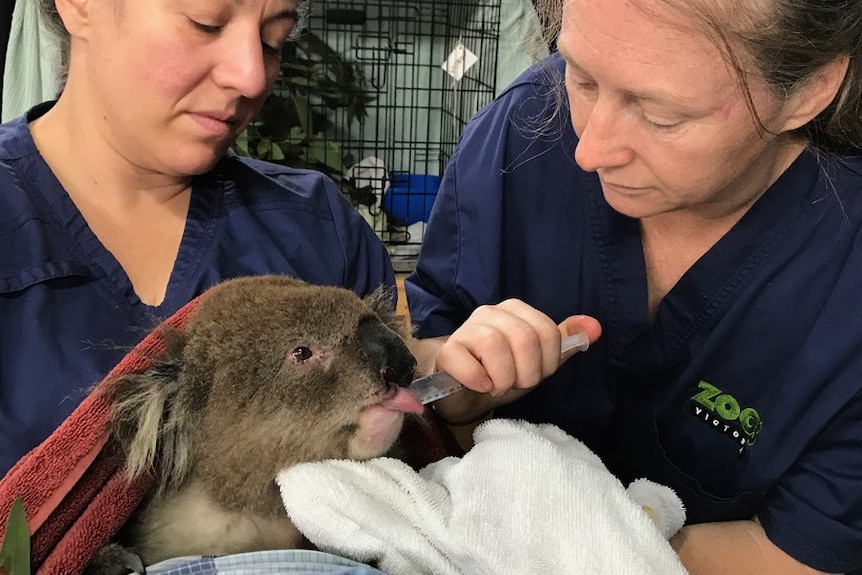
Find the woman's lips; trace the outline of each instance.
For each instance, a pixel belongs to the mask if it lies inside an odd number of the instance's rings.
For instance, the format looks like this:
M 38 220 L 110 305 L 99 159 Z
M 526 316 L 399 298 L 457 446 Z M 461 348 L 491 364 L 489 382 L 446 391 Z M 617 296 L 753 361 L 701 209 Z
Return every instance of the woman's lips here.
M 638 195 L 645 192 L 649 189 L 645 187 L 634 187 L 611 183 L 603 180 L 601 181 L 603 189 L 626 195 Z
M 190 113 L 192 119 L 209 134 L 219 137 L 226 137 L 232 134 L 235 121 L 230 117 L 224 117 L 206 113 Z

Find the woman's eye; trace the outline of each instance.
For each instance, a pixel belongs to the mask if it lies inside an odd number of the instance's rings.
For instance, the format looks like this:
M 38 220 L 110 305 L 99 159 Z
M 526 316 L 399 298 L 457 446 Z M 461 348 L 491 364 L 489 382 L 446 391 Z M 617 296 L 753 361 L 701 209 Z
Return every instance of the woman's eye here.
M 570 83 L 570 89 L 572 94 L 580 98 L 584 98 L 588 100 L 594 100 L 598 95 L 599 90 L 597 85 L 595 82 L 572 80 Z
M 206 34 L 211 35 L 217 34 L 221 30 L 221 26 L 212 25 L 208 25 L 194 20 L 190 20 L 193 26 L 198 30 Z
M 597 91 L 597 84 L 594 82 L 585 79 L 581 79 L 570 76 L 568 78 L 568 82 L 573 88 L 579 92 L 584 92 L 591 93 Z
M 287 43 L 294 28 L 292 21 L 280 22 L 264 27 L 261 31 L 261 43 L 264 54 L 268 56 L 280 58 L 282 54 L 283 47 Z
M 644 115 L 644 121 L 651 127 L 658 130 L 663 131 L 667 131 L 675 129 L 681 126 L 685 122 L 681 121 L 667 120 L 651 119 Z
M 313 357 L 313 352 L 308 347 L 304 346 L 298 346 L 290 352 L 289 357 L 290 360 L 296 363 L 303 363 Z

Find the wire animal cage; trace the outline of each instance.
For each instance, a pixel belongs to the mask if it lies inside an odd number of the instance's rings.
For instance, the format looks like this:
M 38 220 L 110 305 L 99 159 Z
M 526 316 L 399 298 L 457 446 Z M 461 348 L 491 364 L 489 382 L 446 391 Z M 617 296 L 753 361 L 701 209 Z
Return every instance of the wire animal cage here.
M 415 263 L 424 230 L 443 171 L 467 120 L 495 96 L 500 16 L 500 0 L 387 0 L 371 1 L 316 0 L 309 22 L 308 33 L 322 41 L 348 64 L 363 92 L 354 98 L 355 106 L 327 107 L 322 98 L 310 105 L 329 117 L 326 152 L 339 154 L 345 167 L 343 187 L 388 248 L 396 271 L 410 271 Z

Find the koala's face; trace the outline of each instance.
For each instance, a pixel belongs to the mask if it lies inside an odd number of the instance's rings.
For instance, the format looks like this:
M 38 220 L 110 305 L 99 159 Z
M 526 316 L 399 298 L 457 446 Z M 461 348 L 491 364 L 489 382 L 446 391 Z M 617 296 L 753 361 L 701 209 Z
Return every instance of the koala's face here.
M 400 335 L 387 324 L 390 317 L 346 289 L 308 285 L 283 277 L 268 276 L 231 281 L 214 288 L 200 303 L 187 328 L 188 339 L 183 352 L 184 408 L 203 412 L 195 442 L 224 459 L 224 464 L 253 465 L 262 459 L 276 469 L 302 461 L 344 457 L 365 459 L 386 453 L 399 434 L 405 412 L 422 413 L 422 406 L 405 388 L 413 376 L 415 360 Z

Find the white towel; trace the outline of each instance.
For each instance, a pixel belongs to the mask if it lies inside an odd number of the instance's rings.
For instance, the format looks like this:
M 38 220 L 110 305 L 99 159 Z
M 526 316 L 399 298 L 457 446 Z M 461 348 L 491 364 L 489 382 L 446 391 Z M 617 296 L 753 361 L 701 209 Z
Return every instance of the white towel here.
M 448 457 L 417 472 L 397 459 L 379 458 L 363 462 L 336 460 L 297 465 L 280 473 L 277 479 L 286 508 L 293 522 L 319 549 L 378 566 L 390 575 L 445 574 L 482 575 L 564 573 L 571 575 L 682 575 L 686 572 L 665 538 L 681 527 L 685 512 L 675 495 L 674 525 L 665 535 L 596 456 L 580 442 L 553 426 L 499 419 L 487 421 L 476 429 L 474 447 L 461 458 Z M 666 499 L 659 508 L 669 506 Z

